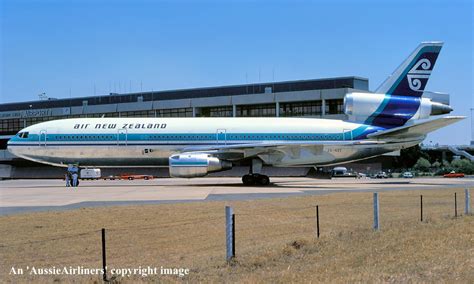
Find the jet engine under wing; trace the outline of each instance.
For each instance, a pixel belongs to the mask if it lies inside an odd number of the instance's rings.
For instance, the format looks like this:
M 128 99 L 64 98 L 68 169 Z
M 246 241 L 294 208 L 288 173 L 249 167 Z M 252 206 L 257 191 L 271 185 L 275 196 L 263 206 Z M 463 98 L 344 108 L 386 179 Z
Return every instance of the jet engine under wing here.
M 424 136 L 430 132 L 434 131 L 445 126 L 452 124 L 465 118 L 464 116 L 448 116 L 437 119 L 419 122 L 416 122 L 412 124 L 394 128 L 387 130 L 377 132 L 367 135 L 368 138 L 373 139 L 389 141 L 397 139 L 409 139 Z

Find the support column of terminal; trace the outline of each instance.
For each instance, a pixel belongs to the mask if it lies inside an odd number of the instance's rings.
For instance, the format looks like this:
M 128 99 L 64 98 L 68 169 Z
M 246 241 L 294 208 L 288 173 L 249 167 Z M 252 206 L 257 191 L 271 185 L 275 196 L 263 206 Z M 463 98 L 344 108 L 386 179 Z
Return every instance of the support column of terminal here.
M 276 110 L 275 114 L 276 112 L 276 117 L 279 117 L 281 115 L 279 113 L 280 105 L 278 101 L 276 103 Z

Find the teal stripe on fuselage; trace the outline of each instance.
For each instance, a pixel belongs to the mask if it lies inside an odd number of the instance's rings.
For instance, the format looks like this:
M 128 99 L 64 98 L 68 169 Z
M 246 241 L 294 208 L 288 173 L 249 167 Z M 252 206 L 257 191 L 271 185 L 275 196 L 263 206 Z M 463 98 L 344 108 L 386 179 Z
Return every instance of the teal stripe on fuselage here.
M 227 133 L 224 140 L 223 134 L 219 134 L 219 140 L 232 141 L 289 141 L 298 140 L 326 141 L 351 140 L 355 135 L 348 131 L 344 133 L 245 133 Z M 45 134 L 47 135 L 30 134 L 28 138 L 20 138 L 16 136 L 11 139 L 11 141 L 26 142 L 36 142 L 40 141 L 44 142 L 45 138 L 48 143 L 55 142 L 117 142 L 118 139 L 125 141 L 125 134 L 119 134 L 115 133 L 113 134 Z M 134 133 L 126 135 L 126 140 L 131 142 L 136 141 L 167 141 L 171 142 L 196 141 L 217 141 L 217 133 L 202 133 L 190 134 L 174 133 L 168 134 L 156 133 L 140 134 Z

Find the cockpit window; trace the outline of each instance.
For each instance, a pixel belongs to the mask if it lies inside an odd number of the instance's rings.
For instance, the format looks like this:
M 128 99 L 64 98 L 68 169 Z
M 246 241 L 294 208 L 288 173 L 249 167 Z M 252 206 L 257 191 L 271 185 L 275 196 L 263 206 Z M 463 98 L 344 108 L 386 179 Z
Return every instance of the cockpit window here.
M 17 134 L 19 135 L 18 136 L 21 138 L 28 138 L 29 134 L 29 132 L 21 132 Z

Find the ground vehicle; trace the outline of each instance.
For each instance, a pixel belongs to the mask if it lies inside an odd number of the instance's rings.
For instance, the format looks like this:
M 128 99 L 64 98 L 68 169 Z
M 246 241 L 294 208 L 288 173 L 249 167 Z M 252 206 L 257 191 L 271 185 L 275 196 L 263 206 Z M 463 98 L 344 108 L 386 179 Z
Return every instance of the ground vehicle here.
M 126 179 L 130 180 L 139 179 L 149 180 L 155 178 L 151 175 L 147 175 L 133 174 L 122 174 L 118 177 L 121 179 Z
M 332 172 L 332 176 L 342 176 L 346 174 L 347 172 L 347 168 L 343 167 L 336 167 L 334 168 L 333 168 Z
M 402 178 L 413 178 L 414 177 L 412 173 L 410 172 L 404 172 L 402 176 L 404 177 Z
M 112 175 L 110 175 L 102 178 L 105 180 L 113 180 L 118 179 L 118 180 L 122 179 L 118 176 Z
M 357 173 L 357 178 L 361 179 L 359 178 L 365 178 L 363 179 L 369 178 L 367 174 L 363 173 Z
M 376 178 L 380 179 L 384 178 L 388 178 L 388 174 L 387 176 L 386 172 L 382 172 L 384 171 L 377 173 Z
M 343 167 L 335 167 L 331 172 L 332 177 L 342 177 L 357 178 L 357 175 L 354 173 L 347 170 L 347 168 Z
M 466 175 L 463 173 L 456 173 L 455 171 L 451 171 L 450 173 L 442 175 L 444 176 L 442 177 L 449 178 L 462 178 Z
M 96 168 L 86 168 L 80 170 L 80 178 L 83 179 L 97 179 L 101 178 L 101 170 Z

